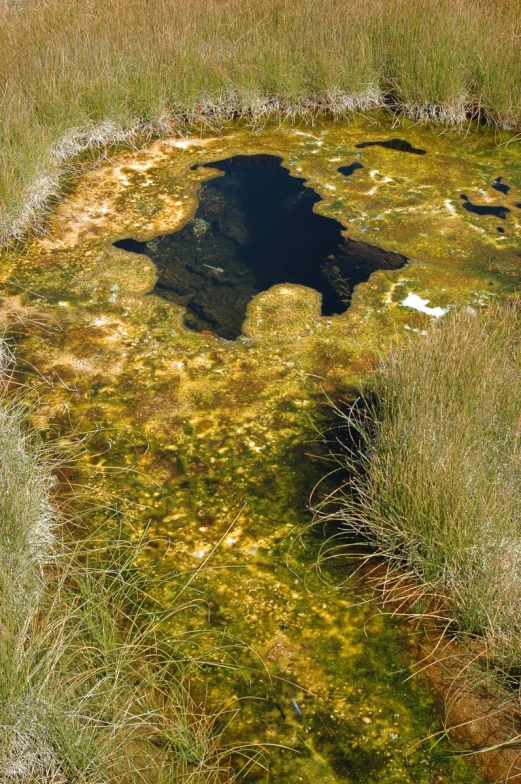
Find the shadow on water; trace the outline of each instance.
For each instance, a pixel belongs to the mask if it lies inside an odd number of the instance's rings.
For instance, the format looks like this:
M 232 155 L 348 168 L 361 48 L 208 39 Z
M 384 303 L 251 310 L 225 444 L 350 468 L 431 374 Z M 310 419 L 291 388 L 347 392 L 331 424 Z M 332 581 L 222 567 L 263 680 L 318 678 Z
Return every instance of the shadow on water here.
M 353 287 L 364 281 L 377 269 L 396 269 L 406 263 L 407 257 L 347 239 L 342 234 L 343 226 L 336 220 L 317 214 L 312 208 L 321 198 L 281 166 L 281 158 L 269 155 L 239 155 L 207 166 L 223 174 L 204 183 L 198 193 L 199 205 L 194 219 L 180 230 L 145 243 L 130 238 L 114 242 L 115 247 L 149 256 L 158 269 L 158 281 L 154 293 L 186 307 L 185 323 L 189 328 L 201 331 L 208 330 L 228 339 L 234 339 L 240 335 L 248 303 L 258 293 L 280 283 L 300 284 L 318 290 L 322 295 L 322 311 L 324 315 L 341 314 L 348 307 Z

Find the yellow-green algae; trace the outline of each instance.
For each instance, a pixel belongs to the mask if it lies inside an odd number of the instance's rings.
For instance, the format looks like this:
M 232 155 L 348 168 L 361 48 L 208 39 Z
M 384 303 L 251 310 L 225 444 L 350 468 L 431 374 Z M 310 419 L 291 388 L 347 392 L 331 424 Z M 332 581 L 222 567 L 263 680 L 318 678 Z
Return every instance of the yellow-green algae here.
M 204 600 L 199 609 L 177 615 L 169 623 L 173 633 L 206 627 L 215 634 L 185 639 L 184 654 L 230 661 L 222 651 L 233 635 L 251 647 L 232 651 L 238 667 L 201 673 L 213 705 L 223 699 L 241 710 L 228 732 L 228 740 L 265 742 L 295 747 L 300 753 L 274 749 L 271 764 L 273 782 L 465 782 L 481 780 L 470 764 L 415 743 L 437 727 L 431 693 L 419 682 L 405 683 L 404 673 L 410 665 L 404 629 L 378 614 L 355 588 L 339 593 L 302 579 L 316 556 L 320 535 L 311 533 L 292 550 L 289 569 L 285 560 L 293 532 L 309 522 L 308 494 L 327 465 L 309 456 L 321 450 L 313 442 L 326 410 L 324 393 L 347 395 L 367 372 L 372 357 L 392 335 L 423 328 L 430 317 L 402 304 L 409 293 L 418 294 L 432 307 L 477 306 L 493 294 L 516 286 L 520 275 L 521 172 L 517 143 L 483 128 L 466 134 L 433 132 L 406 122 L 394 129 L 384 116 L 373 116 L 301 127 L 269 126 L 258 132 L 233 126 L 219 136 L 155 142 L 139 152 L 122 151 L 95 169 L 89 166 L 53 217 L 48 237 L 32 240 L 23 253 L 3 254 L 1 266 L 6 312 L 20 325 L 19 354 L 48 384 L 42 418 L 58 429 L 98 430 L 88 444 L 92 486 L 112 496 L 153 538 L 145 565 L 167 578 L 162 598 L 168 608 L 191 570 L 204 566 L 194 583 Z M 151 260 L 112 247 L 112 242 L 127 236 L 144 241 L 179 228 L 194 215 L 199 184 L 214 174 L 192 165 L 247 153 L 274 153 L 323 198 L 315 209 L 342 222 L 350 236 L 408 256 L 411 262 L 401 270 L 377 272 L 355 290 L 350 308 L 341 316 L 321 317 L 319 294 L 303 287 L 282 283 L 251 301 L 241 339 L 231 342 L 182 327 L 182 308 L 150 295 L 156 279 Z M 511 208 L 503 235 L 497 232 L 498 218 L 473 216 L 461 209 L 460 192 L 479 203 L 501 203 Z M 423 157 L 374 146 L 359 151 L 355 143 L 398 136 L 428 151 Z M 513 186 L 507 197 L 491 189 L 497 175 Z M 365 167 L 346 178 L 336 169 L 357 160 Z M 248 780 L 264 777 L 259 769 Z

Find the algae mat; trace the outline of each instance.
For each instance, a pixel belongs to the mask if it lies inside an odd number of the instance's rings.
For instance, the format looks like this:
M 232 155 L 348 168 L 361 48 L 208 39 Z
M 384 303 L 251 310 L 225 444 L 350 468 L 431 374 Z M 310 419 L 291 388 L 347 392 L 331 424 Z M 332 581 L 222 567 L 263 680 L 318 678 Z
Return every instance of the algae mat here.
M 270 780 L 280 782 L 467 782 L 480 780 L 468 763 L 420 740 L 440 727 L 431 693 L 419 680 L 405 681 L 412 663 L 406 628 L 380 615 L 361 589 L 349 587 L 336 591 L 322 583 L 312 568 L 325 533 L 313 530 L 295 539 L 310 521 L 309 492 L 328 467 L 319 435 L 330 417 L 326 396 L 349 396 L 387 340 L 417 329 L 454 306 L 479 307 L 492 295 L 515 288 L 520 279 L 521 181 L 517 142 L 485 130 L 442 134 L 405 123 L 394 129 L 383 115 L 306 126 L 271 126 L 257 132 L 232 126 L 219 135 L 153 142 L 141 151 L 121 151 L 94 168 L 89 162 L 52 218 L 48 236 L 30 242 L 23 253 L 4 253 L 1 260 L 5 314 L 17 327 L 19 358 L 34 368 L 30 377 L 42 398 L 41 418 L 55 433 L 74 428 L 91 433 L 84 461 L 91 466 L 89 481 L 129 523 L 129 537 L 148 530 L 142 566 L 165 577 L 162 601 L 169 608 L 188 578 L 201 599 L 170 621 L 170 631 L 182 635 L 182 654 L 198 663 L 194 684 L 203 683 L 210 706 L 224 702 L 240 711 L 226 732 L 226 741 L 270 743 Z M 203 164 L 245 154 L 273 154 L 322 198 L 313 209 L 342 223 L 349 238 L 408 256 L 405 268 L 377 272 L 356 288 L 346 313 L 322 317 L 318 292 L 285 282 L 257 295 L 249 305 L 241 336 L 233 342 L 183 326 L 183 307 L 152 295 L 157 275 L 151 259 L 115 248 L 112 242 L 130 237 L 142 243 L 184 227 L 196 214 L 198 189 L 218 173 Z M 264 780 L 266 771 L 252 767 L 246 780 Z M 400 138 L 400 145 L 356 145 Z M 326 578 L 338 579 L 343 567 L 340 561 Z M 483 214 L 489 207 L 503 209 L 501 214 Z

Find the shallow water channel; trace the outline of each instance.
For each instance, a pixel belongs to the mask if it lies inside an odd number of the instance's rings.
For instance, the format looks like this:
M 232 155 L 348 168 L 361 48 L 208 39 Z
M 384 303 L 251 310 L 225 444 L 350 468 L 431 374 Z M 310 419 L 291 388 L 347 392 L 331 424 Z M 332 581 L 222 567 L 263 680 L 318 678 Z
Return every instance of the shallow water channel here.
M 268 127 L 258 132 L 232 126 L 220 135 L 154 142 L 140 152 L 120 151 L 100 166 L 87 163 L 52 219 L 49 235 L 1 258 L 2 291 L 10 323 L 17 323 L 18 357 L 33 368 L 28 378 L 45 402 L 40 418 L 55 432 L 89 432 L 83 479 L 110 504 L 132 539 L 146 532 L 140 567 L 164 578 L 161 598 L 167 608 L 189 604 L 171 617 L 165 630 L 180 635 L 183 655 L 194 660 L 194 689 L 213 707 L 238 709 L 225 734 L 227 744 L 267 743 L 270 782 L 479 782 L 481 777 L 469 759 L 449 756 L 449 746 L 424 740 L 441 726 L 434 695 L 421 677 L 411 679 L 413 629 L 380 613 L 363 585 L 341 584 L 352 565 L 339 557 L 315 567 L 321 548 L 335 529 L 310 528 L 309 495 L 332 466 L 321 434 L 326 431 L 333 448 L 338 437 L 327 398 L 350 397 L 386 340 L 418 330 L 454 306 L 480 307 L 491 295 L 517 286 L 521 273 L 521 172 L 518 143 L 484 128 L 464 134 L 423 129 L 409 122 L 393 128 L 385 116 L 377 114 L 346 122 Z M 244 775 L 247 781 L 265 781 L 267 771 L 255 766 Z M 337 481 L 334 476 L 316 490 L 317 498 Z

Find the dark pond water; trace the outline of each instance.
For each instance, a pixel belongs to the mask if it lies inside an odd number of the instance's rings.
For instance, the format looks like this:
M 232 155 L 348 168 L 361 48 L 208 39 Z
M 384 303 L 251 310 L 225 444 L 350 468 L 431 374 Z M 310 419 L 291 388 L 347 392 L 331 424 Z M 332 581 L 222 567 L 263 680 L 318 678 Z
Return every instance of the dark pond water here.
M 498 176 L 491 187 L 493 188 L 499 192 L 506 194 L 510 191 L 510 186 L 503 182 L 501 176 Z
M 343 226 L 336 220 L 317 214 L 312 208 L 321 198 L 299 178 L 294 177 L 282 166 L 280 157 L 268 155 L 240 155 L 207 165 L 223 174 L 204 183 L 198 193 L 199 205 L 194 219 L 180 230 L 145 243 L 129 238 L 114 242 L 116 247 L 149 256 L 157 266 L 159 278 L 154 293 L 186 307 L 185 323 L 188 327 L 201 331 L 208 330 L 227 339 L 234 339 L 240 335 L 248 304 L 257 293 L 280 283 L 302 284 L 322 293 L 322 311 L 324 315 L 340 314 L 347 309 L 354 286 L 368 279 L 374 270 L 400 268 L 408 259 L 403 255 L 384 251 L 374 246 L 346 239 L 342 234 Z
M 370 141 L 362 142 L 355 145 L 356 148 L 363 149 L 368 147 L 377 146 L 397 151 L 419 155 L 424 155 L 427 151 L 420 148 L 416 148 L 408 141 L 396 138 L 395 139 Z
M 466 194 L 461 194 L 460 197 L 463 201 L 462 208 L 469 212 L 481 216 L 493 216 L 505 220 L 510 212 L 510 208 L 500 205 L 480 205 L 472 203 Z
M 354 162 L 349 165 L 343 167 L 339 167 L 338 171 L 345 176 L 351 176 L 356 170 L 364 168 L 362 164 L 358 162 Z

